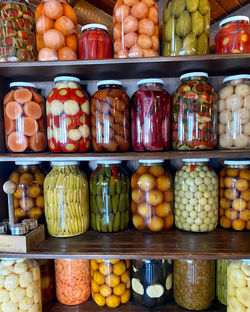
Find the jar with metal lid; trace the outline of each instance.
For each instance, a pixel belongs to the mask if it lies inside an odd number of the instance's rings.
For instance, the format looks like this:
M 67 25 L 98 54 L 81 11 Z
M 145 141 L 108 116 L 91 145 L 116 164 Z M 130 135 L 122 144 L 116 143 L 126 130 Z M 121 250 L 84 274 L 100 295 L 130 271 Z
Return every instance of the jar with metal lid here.
M 163 160 L 139 160 L 139 167 L 132 176 L 131 180 L 132 198 L 132 219 L 134 227 L 139 230 L 146 230 L 157 232 L 163 230 L 167 230 L 171 228 L 174 220 L 173 209 L 173 183 L 171 175 L 169 171 L 165 169 Z
M 173 292 L 174 298 L 177 304 L 186 309 L 193 310 L 204 310 L 209 308 L 212 304 L 215 297 L 215 260 L 174 260 L 173 275 Z
M 185 150 L 208 149 L 212 149 L 216 147 L 217 139 L 216 131 L 217 123 L 217 96 L 213 87 L 207 82 L 208 74 L 201 72 L 194 72 L 192 73 L 185 74 L 180 77 L 181 85 L 178 87 L 173 96 L 172 107 L 172 145 L 174 150 Z
M 17 168 L 10 174 L 9 180 L 13 182 L 17 185 L 17 189 L 14 194 L 14 202 L 15 216 L 18 222 L 26 218 L 36 219 L 40 219 L 44 214 L 44 193 L 43 186 L 45 177 L 45 173 L 40 166 L 41 162 L 32 161 L 26 162 L 20 161 L 22 162 L 15 162 Z
M 16 312 L 20 311 L 29 312 L 31 311 L 42 312 L 41 284 L 40 271 L 39 264 L 35 260 L 27 259 L 19 259 L 8 258 L 4 259 L 0 259 L 0 271 L 1 281 L 0 285 L 1 301 L 1 305 L 0 310 L 3 312 Z
M 79 169 L 78 165 L 79 163 L 74 161 L 64 162 L 57 161 L 59 162 L 52 162 L 51 164 L 53 168 L 46 177 L 44 183 L 44 191 L 45 213 L 46 221 L 49 234 L 55 237 L 69 237 L 78 235 L 83 233 L 88 229 L 89 223 L 89 199 L 88 182 L 84 173 Z
M 225 305 L 227 305 L 227 268 L 230 262 L 230 260 L 223 259 L 220 259 L 216 260 L 216 296 L 218 301 Z
M 132 295 L 134 302 L 150 309 L 155 308 L 159 308 L 161 307 L 172 299 L 172 260 L 133 260 L 132 263 L 131 277 Z
M 87 152 L 90 148 L 90 110 L 88 96 L 82 89 L 80 85 L 80 79 L 75 77 L 67 76 L 59 76 L 54 79 L 55 86 L 50 92 L 47 98 L 46 104 L 47 124 L 47 129 L 48 145 L 51 152 Z
M 224 79 L 222 87 L 219 93 L 219 123 L 218 127 L 219 139 L 219 148 L 224 149 L 239 149 L 250 148 L 250 75 L 233 75 L 235 76 L 230 76 Z
M 174 201 L 175 223 L 176 227 L 183 230 L 194 232 L 206 232 L 214 230 L 216 228 L 218 221 L 218 207 L 219 185 L 219 180 L 214 170 L 208 165 L 209 159 L 183 159 L 184 164 L 180 167 L 176 173 L 174 181 Z
M 210 5 L 209 0 L 168 0 L 163 15 L 163 30 L 164 46 L 163 55 L 168 56 L 205 54 L 209 54 L 210 24 Z
M 126 151 L 129 149 L 130 143 L 130 128 L 129 97 L 122 88 L 122 84 L 120 81 L 112 80 L 104 80 L 97 83 L 98 90 L 93 95 L 91 99 L 91 115 L 92 143 L 93 147 L 96 152 L 101 152 L 108 151 L 106 152 Z
M 108 34 L 108 29 L 106 26 L 99 24 L 87 24 L 82 27 L 81 31 L 82 33 L 79 40 L 79 59 L 99 59 L 112 58 L 112 42 Z
M 54 260 L 39 259 L 38 262 L 40 266 L 41 276 L 41 281 L 42 297 L 42 301 L 43 305 L 51 301 L 54 297 Z
M 137 82 L 138 89 L 132 97 L 132 106 L 131 119 L 132 127 L 131 131 L 132 137 L 132 146 L 135 151 L 159 151 L 166 150 L 170 147 L 171 133 L 171 100 L 169 94 L 163 88 L 163 80 L 159 79 L 144 79 Z
M 43 98 L 37 91 L 37 87 L 34 83 L 20 82 L 14 82 L 10 84 L 11 90 L 6 94 L 3 101 L 4 105 L 4 118 L 5 138 L 6 146 L 9 152 L 41 152 L 45 150 L 47 142 L 46 143 L 45 128 L 45 104 Z
M 250 52 L 250 32 L 249 17 L 245 16 L 234 16 L 225 19 L 220 22 L 219 26 L 219 30 L 215 37 L 215 53 L 245 53 Z
M 237 161 L 225 160 L 224 163 L 225 168 L 221 170 L 220 175 L 220 207 L 219 212 L 220 218 L 219 222 L 222 227 L 229 229 L 231 228 L 237 231 L 250 230 L 250 161 Z
M 127 173 L 121 165 L 121 161 L 97 161 L 97 167 L 91 176 L 90 181 L 90 195 L 91 227 L 95 230 L 101 232 L 115 232 L 126 229 L 129 225 L 130 221 L 130 180 Z

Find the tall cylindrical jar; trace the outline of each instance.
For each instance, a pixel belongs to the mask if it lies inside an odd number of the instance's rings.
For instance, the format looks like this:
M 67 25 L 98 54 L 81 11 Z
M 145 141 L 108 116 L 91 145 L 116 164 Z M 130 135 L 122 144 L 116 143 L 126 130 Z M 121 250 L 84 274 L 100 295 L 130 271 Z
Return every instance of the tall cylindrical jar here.
M 132 108 L 131 119 L 132 127 L 131 131 L 132 139 L 132 146 L 135 151 L 159 151 L 166 150 L 170 147 L 171 133 L 171 100 L 169 95 L 163 88 L 163 80 L 159 79 L 144 79 L 137 82 L 138 89 L 134 94 L 132 98 Z
M 32 83 L 22 82 L 14 82 L 10 84 L 11 90 L 6 94 L 3 101 L 4 103 L 4 118 L 5 138 L 6 146 L 9 152 L 40 152 L 44 151 L 46 147 L 45 124 L 45 104 L 43 99 L 37 91 L 36 85 Z
M 250 148 L 250 75 L 236 75 L 227 77 L 223 81 L 223 85 L 219 93 L 219 123 L 218 127 L 219 139 L 219 148 L 224 149 L 239 149 Z
M 93 147 L 96 152 L 105 152 L 127 151 L 130 145 L 130 127 L 129 104 L 129 97 L 122 88 L 122 84 L 120 81 L 112 80 L 105 80 L 97 83 L 98 90 L 93 95 L 91 99 L 91 123 L 92 143 Z
M 90 296 L 91 291 L 90 286 L 91 277 L 90 276 L 90 260 L 80 259 L 55 259 L 55 275 L 56 295 L 59 302 L 65 305 L 77 305 L 87 301 Z
M 89 199 L 88 182 L 86 176 L 78 167 L 78 162 L 75 162 L 52 162 L 52 169 L 46 177 L 44 184 L 45 217 L 49 234 L 55 237 L 66 237 L 75 236 L 83 233 L 88 229 L 89 221 Z
M 90 148 L 90 110 L 89 102 L 87 94 L 83 91 L 80 85 L 80 79 L 72 76 L 59 76 L 54 79 L 55 86 L 50 92 L 47 98 L 46 104 L 47 124 L 47 128 L 48 146 L 51 152 L 87 152 Z
M 216 228 L 218 221 L 218 212 L 219 180 L 214 170 L 208 165 L 209 159 L 183 159 L 184 164 L 179 168 L 175 176 L 174 182 L 175 198 L 174 202 L 175 222 L 176 227 L 183 230 L 194 232 L 206 232 L 214 230 Z
M 43 305 L 51 301 L 54 297 L 54 260 L 39 259 L 38 262 L 40 266 L 41 276 L 41 281 L 42 297 L 42 301 Z
M 168 0 L 165 8 L 163 17 L 164 23 L 163 30 L 164 44 L 163 55 L 166 56 L 206 54 L 209 54 L 210 24 L 210 5 L 209 0 Z
M 220 302 L 225 305 L 227 305 L 227 267 L 228 265 L 230 260 L 220 259 L 219 258 L 216 262 L 216 296 L 219 302 Z
M 193 310 L 204 310 L 209 308 L 212 304 L 215 297 L 215 260 L 174 260 L 173 279 L 173 292 L 174 298 L 177 304 L 186 309 Z
M 217 139 L 217 96 L 213 87 L 207 82 L 208 74 L 201 72 L 194 72 L 192 73 L 185 74 L 180 77 L 181 85 L 178 87 L 173 96 L 172 107 L 172 145 L 174 150 L 185 150 L 208 149 L 212 149 L 216 147 Z

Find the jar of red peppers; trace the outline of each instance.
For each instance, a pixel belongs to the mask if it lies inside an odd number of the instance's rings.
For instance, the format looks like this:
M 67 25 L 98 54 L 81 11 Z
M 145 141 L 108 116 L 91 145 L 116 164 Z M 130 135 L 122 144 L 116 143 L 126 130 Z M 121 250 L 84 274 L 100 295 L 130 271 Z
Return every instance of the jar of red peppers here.
M 100 152 L 106 151 L 110 152 L 123 151 L 128 151 L 130 144 L 130 129 L 129 106 L 129 97 L 122 88 L 122 84 L 120 81 L 112 80 L 105 80 L 97 83 L 98 90 L 93 95 L 91 99 L 91 120 L 92 144 L 95 151 Z
M 47 124 L 47 129 L 48 145 L 51 152 L 87 152 L 90 148 L 90 119 L 89 112 L 90 114 L 88 95 L 80 88 L 80 79 L 68 76 L 61 76 L 54 79 L 55 85 L 49 94 L 46 102 Z
M 250 32 L 249 17 L 245 16 L 236 16 L 230 17 L 225 19 L 220 22 L 219 27 L 220 28 L 216 35 L 215 40 L 216 46 L 215 53 L 243 53 L 250 52 Z
M 217 96 L 213 87 L 207 82 L 208 74 L 203 72 L 193 72 L 182 75 L 180 79 L 182 83 L 175 92 L 173 96 L 172 107 L 172 144 L 174 150 L 184 150 L 207 149 L 215 148 L 217 141 L 216 131 L 217 119 Z
M 138 89 L 134 94 L 132 98 L 132 146 L 135 151 L 159 151 L 168 149 L 170 145 L 171 117 L 171 107 L 169 94 L 162 88 L 164 82 L 160 79 L 144 79 L 137 82 Z
M 112 42 L 108 34 L 108 29 L 106 26 L 99 24 L 89 24 L 83 26 L 81 30 L 82 34 L 79 40 L 79 59 L 97 59 L 112 58 Z

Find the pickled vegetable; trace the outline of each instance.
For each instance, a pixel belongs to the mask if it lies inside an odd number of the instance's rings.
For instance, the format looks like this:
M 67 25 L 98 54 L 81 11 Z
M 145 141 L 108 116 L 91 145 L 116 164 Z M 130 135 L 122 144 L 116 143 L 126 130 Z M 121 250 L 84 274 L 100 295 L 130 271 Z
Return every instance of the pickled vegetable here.
M 222 304 L 227 305 L 227 267 L 229 263 L 229 260 L 217 260 L 216 263 L 216 294 L 218 301 L 220 301 Z
M 42 300 L 43 305 L 51 301 L 54 297 L 54 260 L 38 260 L 39 266 L 40 264 L 41 278 Z

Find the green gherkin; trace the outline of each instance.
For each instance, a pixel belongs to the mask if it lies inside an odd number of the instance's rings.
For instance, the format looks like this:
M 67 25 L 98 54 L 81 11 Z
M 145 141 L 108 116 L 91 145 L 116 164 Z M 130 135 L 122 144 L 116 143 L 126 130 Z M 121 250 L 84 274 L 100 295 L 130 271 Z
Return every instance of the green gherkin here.
M 198 9 L 201 13 L 203 15 L 207 14 L 209 12 L 210 8 L 209 0 L 200 0 L 199 6 Z
M 175 31 L 176 23 L 175 19 L 172 17 L 170 17 L 166 25 L 165 24 L 164 35 L 164 39 L 167 41 L 171 41 L 173 36 L 174 36 Z
M 168 56 L 171 55 L 170 50 L 170 44 L 172 43 L 168 42 L 164 42 L 163 53 L 164 56 Z
M 186 0 L 172 0 L 171 12 L 174 17 L 179 17 L 182 12 L 185 8 L 186 2 Z
M 191 14 L 192 24 L 192 31 L 197 37 L 201 35 L 204 31 L 205 29 L 204 24 L 204 20 L 202 14 L 198 11 L 195 12 Z
M 197 40 L 195 35 L 192 31 L 188 36 L 186 36 L 183 42 L 183 44 L 182 49 L 185 55 L 195 55 L 197 51 Z
M 186 7 L 187 9 L 190 13 L 195 12 L 198 8 L 199 4 L 199 0 L 186 0 Z
M 166 23 L 170 17 L 171 13 L 171 1 L 166 8 L 164 10 L 164 15 L 163 16 L 165 24 Z
M 175 40 L 170 43 L 170 47 L 171 55 L 176 56 L 176 55 L 180 55 L 180 53 L 182 45 L 182 40 L 176 35 L 174 39 Z
M 197 44 L 197 54 L 208 54 L 209 52 L 209 41 L 208 36 L 205 32 L 200 36 L 198 37 Z
M 191 18 L 189 12 L 186 10 L 184 10 L 181 14 L 177 20 L 176 25 L 176 33 L 181 37 L 183 37 L 190 33 L 192 24 L 191 22 Z

